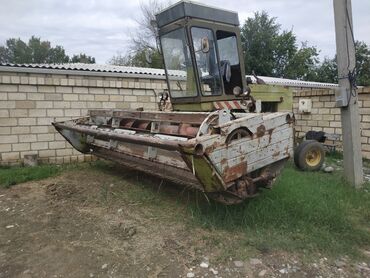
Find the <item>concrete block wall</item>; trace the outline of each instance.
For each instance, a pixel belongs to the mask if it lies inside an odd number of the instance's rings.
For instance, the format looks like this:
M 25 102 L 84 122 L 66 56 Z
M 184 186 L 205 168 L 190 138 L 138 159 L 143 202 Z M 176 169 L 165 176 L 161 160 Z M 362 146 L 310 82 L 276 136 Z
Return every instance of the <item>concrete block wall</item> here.
M 93 76 L 49 74 L 39 74 L 4 72 L 0 72 L 0 164 L 18 164 L 22 162 L 25 154 L 36 154 L 41 162 L 52 163 L 66 163 L 76 161 L 87 161 L 92 158 L 88 155 L 83 155 L 73 149 L 65 139 L 57 133 L 51 124 L 54 121 L 62 121 L 87 115 L 89 109 L 113 108 L 120 109 L 134 109 L 142 107 L 146 110 L 153 110 L 157 109 L 155 91 L 163 91 L 167 86 L 163 79 L 159 79 Z
M 296 120 L 296 133 L 297 137 L 301 137 L 305 135 L 305 133 L 311 130 L 318 131 L 322 131 L 335 134 L 342 135 L 341 118 L 340 109 L 335 107 L 335 94 L 333 89 L 319 89 L 317 90 L 299 90 L 295 92 L 293 100 L 293 110 Z M 360 116 L 361 139 L 362 145 L 362 153 L 365 158 L 370 159 L 370 87 L 358 88 L 358 100 Z M 311 113 L 300 113 L 298 110 L 300 99 L 312 99 L 312 109 Z M 341 146 L 341 142 L 339 142 L 339 150 Z

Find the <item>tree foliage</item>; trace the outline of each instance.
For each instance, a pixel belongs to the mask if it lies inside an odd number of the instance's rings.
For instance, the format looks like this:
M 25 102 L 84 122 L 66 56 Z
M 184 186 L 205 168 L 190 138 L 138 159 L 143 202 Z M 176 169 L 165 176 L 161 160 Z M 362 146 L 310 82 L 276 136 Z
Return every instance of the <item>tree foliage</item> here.
M 365 42 L 357 41 L 355 43 L 356 54 L 355 52 L 356 62 L 356 73 L 357 81 L 356 79 L 358 85 L 366 86 L 370 86 L 370 48 Z M 315 81 L 334 83 L 338 83 L 337 61 L 335 56 L 333 59 L 326 58 L 320 66 L 318 66 L 316 72 L 317 72 L 316 79 L 312 79 Z
M 71 59 L 70 60 L 71 63 L 80 63 L 91 64 L 95 64 L 95 58 L 91 56 L 89 56 L 83 53 L 81 53 L 77 55 L 73 55 Z
M 68 55 L 67 56 L 63 47 L 58 45 L 52 48 L 50 41 L 42 41 L 39 37 L 32 36 L 27 43 L 23 41 L 19 38 L 11 38 L 7 40 L 4 46 L 0 46 L 0 63 L 12 63 L 16 64 L 29 63 L 66 63 L 70 62 L 73 63 L 77 62 L 90 63 L 95 63 L 95 58 L 88 56 L 84 54 L 75 55 L 70 59 Z
M 285 30 L 281 31 L 281 26 L 276 22 L 276 18 L 270 17 L 266 11 L 256 12 L 252 18 L 248 18 L 241 29 L 242 46 L 245 54 L 245 63 L 246 73 L 251 74 L 253 70 L 259 75 L 300 79 L 310 79 L 314 74 L 314 70 L 318 62 L 318 51 L 315 47 L 306 45 L 308 43 L 302 43 L 300 49 L 297 45 L 297 40 L 295 34 L 291 31 Z
M 164 5 L 157 0 L 151 0 L 146 3 L 141 3 L 140 7 L 142 16 L 137 22 L 138 23 L 138 27 L 131 39 L 131 46 L 127 54 L 118 53 L 108 61 L 109 64 L 131 66 L 157 68 L 163 68 L 163 58 L 158 48 L 156 24 L 154 24 L 155 18 L 155 14 L 164 8 Z

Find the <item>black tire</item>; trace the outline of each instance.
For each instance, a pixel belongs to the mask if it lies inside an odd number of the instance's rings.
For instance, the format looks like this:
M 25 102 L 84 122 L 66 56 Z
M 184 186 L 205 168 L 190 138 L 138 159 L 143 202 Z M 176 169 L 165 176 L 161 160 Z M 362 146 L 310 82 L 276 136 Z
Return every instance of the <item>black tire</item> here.
M 300 170 L 307 171 L 316 171 L 320 170 L 324 162 L 325 158 L 325 152 L 323 146 L 318 142 L 314 140 L 306 140 L 301 143 L 294 151 L 294 160 L 295 164 Z

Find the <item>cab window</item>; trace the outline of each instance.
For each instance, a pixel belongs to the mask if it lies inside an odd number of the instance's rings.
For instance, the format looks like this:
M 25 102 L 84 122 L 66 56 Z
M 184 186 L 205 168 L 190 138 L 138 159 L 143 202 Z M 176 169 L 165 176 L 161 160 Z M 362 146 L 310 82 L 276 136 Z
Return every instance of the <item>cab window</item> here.
M 220 62 L 221 75 L 223 78 L 224 88 L 226 94 L 233 94 L 234 87 L 238 86 L 242 89 L 242 80 L 240 64 L 239 55 L 237 44 L 237 38 L 235 33 L 223 31 L 217 31 L 216 33 Z
M 218 63 L 217 58 L 214 35 L 212 30 L 204 28 L 192 27 L 191 32 L 196 62 L 196 66 L 198 73 L 200 81 L 200 85 L 202 94 L 206 96 L 216 95 L 220 95 L 222 93 L 221 84 L 220 71 Z

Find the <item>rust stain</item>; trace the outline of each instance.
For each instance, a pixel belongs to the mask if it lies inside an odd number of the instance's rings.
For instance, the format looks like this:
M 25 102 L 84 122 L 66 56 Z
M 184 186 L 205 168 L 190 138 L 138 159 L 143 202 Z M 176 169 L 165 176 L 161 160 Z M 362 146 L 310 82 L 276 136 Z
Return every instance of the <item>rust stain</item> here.
M 280 155 L 280 151 L 275 152 L 272 156 L 274 157 L 278 157 Z
M 208 154 L 209 154 L 213 152 L 214 150 L 223 145 L 216 141 L 217 142 L 215 142 L 211 145 L 207 147 L 206 146 L 205 153 Z
M 233 181 L 247 174 L 247 164 L 248 163 L 244 162 L 231 167 L 226 166 L 223 172 L 223 177 L 226 183 L 229 182 Z
M 260 125 L 257 129 L 257 130 L 256 134 L 258 138 L 263 136 L 265 134 L 266 130 L 266 129 L 264 125 Z
M 270 129 L 268 130 L 269 138 L 269 143 L 271 143 L 272 138 L 272 134 L 275 128 Z
M 221 161 L 221 165 L 227 165 L 228 159 L 227 158 L 223 158 Z

